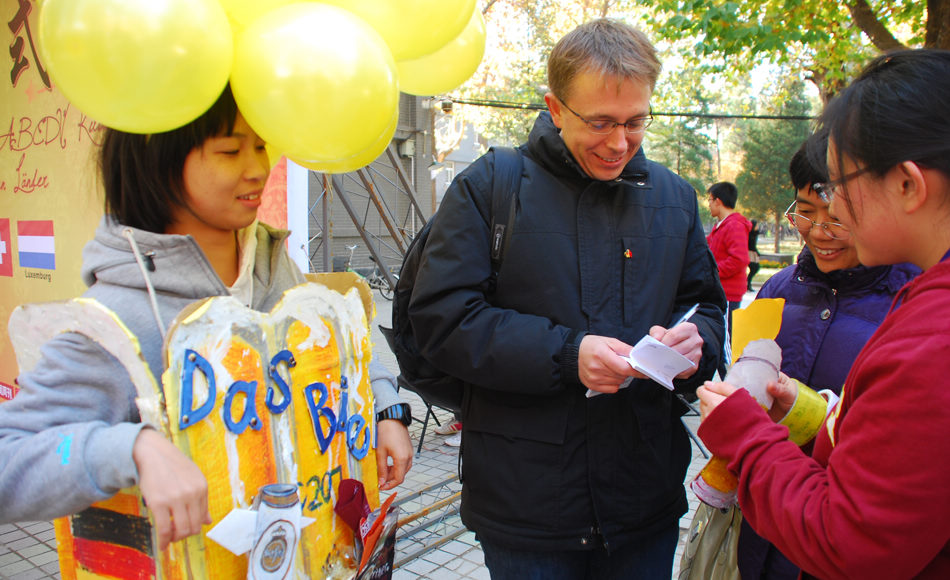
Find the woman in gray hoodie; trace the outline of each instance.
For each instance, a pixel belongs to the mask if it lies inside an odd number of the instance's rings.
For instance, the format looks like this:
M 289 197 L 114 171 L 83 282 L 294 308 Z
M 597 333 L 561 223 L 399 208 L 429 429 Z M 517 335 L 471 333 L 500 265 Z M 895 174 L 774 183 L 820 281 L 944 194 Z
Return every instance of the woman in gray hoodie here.
M 99 160 L 105 193 L 105 214 L 92 241 L 84 248 L 82 276 L 89 289 L 83 294 L 113 310 L 138 340 L 144 357 L 160 385 L 164 331 L 186 304 L 208 297 L 233 295 L 257 311 L 269 311 L 288 289 L 306 280 L 284 249 L 288 233 L 257 222 L 256 215 L 270 167 L 264 143 L 246 123 L 227 87 L 216 103 L 198 119 L 173 131 L 150 135 L 129 134 L 107 129 Z M 161 547 L 198 532 L 209 522 L 207 481 L 196 465 L 156 430 L 142 423 L 135 403 L 136 391 L 124 367 L 98 343 L 78 333 L 63 333 L 43 346 L 40 363 L 18 377 L 19 395 L 0 407 L 0 523 L 49 519 L 75 513 L 136 483 L 153 515 Z M 403 420 L 379 420 L 377 454 L 381 490 L 401 484 L 411 464 L 412 446 Z M 395 389 L 395 378 L 375 360 L 369 367 L 377 412 L 403 406 Z M 389 413 L 385 417 L 403 417 L 405 413 Z

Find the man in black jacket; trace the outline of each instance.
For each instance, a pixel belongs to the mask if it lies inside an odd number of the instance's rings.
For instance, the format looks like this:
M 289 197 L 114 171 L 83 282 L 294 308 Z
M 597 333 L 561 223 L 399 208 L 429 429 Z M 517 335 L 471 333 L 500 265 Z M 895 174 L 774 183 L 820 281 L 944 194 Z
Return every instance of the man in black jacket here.
M 685 409 L 672 392 L 635 371 L 624 357 L 646 333 L 677 351 L 696 365 L 677 376 L 676 390 L 689 394 L 713 374 L 722 350 L 725 299 L 699 217 L 696 192 L 686 181 L 646 158 L 640 145 L 651 118 L 650 100 L 660 68 L 653 46 L 638 29 L 604 18 L 581 25 L 558 43 L 549 57 L 547 111 L 540 114 L 527 143 L 521 146 L 524 168 L 515 219 L 497 278 L 491 283 L 490 237 L 493 154 L 484 156 L 453 180 L 433 224 L 408 310 L 414 331 L 426 360 L 469 384 L 463 404 L 462 518 L 480 539 L 492 578 L 670 578 L 680 516 L 688 509 L 683 482 L 690 459 L 690 442 L 680 419 Z M 668 328 L 695 303 L 700 308 L 688 321 Z

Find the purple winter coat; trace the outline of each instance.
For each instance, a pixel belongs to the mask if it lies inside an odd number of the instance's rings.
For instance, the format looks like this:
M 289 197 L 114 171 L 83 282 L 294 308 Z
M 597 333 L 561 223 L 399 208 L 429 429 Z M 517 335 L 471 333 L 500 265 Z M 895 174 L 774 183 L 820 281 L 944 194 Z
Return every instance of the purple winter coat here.
M 921 271 L 911 264 L 871 267 L 860 267 L 824 273 L 819 270 L 809 249 L 805 246 L 799 255 L 796 267 L 785 268 L 770 278 L 759 291 L 757 298 L 785 298 L 781 329 L 776 340 L 782 350 L 782 371 L 789 376 L 799 380 L 816 390 L 828 388 L 839 394 L 851 365 L 858 353 L 883 320 L 897 291 Z

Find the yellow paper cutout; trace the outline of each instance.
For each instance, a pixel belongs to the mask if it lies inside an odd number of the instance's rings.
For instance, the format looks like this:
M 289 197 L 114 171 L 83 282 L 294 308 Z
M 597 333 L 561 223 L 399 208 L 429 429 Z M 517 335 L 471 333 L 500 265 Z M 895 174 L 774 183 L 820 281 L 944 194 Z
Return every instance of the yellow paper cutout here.
M 762 339 L 775 339 L 780 330 L 785 299 L 781 298 L 770 298 L 766 299 L 756 299 L 745 308 L 733 311 L 732 323 L 732 361 L 733 365 L 745 348 L 751 341 Z

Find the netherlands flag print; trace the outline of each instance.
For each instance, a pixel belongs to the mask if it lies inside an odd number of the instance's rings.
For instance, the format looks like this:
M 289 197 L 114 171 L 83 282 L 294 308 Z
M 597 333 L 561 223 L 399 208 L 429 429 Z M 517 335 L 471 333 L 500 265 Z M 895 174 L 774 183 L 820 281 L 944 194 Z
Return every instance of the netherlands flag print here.
M 20 268 L 29 268 L 55 270 L 55 252 L 53 220 L 17 220 L 17 244 Z

